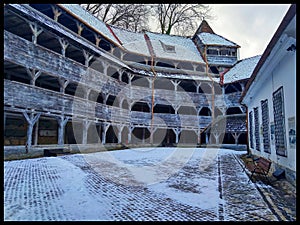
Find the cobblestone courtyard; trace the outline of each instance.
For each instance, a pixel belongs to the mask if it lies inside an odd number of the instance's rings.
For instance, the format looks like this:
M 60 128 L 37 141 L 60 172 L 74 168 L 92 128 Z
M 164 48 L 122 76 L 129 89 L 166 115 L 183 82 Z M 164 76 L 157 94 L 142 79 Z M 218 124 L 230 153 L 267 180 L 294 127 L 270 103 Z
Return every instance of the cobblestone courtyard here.
M 177 221 L 273 221 L 296 220 L 295 198 L 297 193 L 283 193 L 281 189 L 261 183 L 248 183 L 248 176 L 243 170 L 239 155 L 246 153 L 219 149 L 215 149 L 155 148 L 157 149 L 126 150 L 85 154 L 67 155 L 63 156 L 10 161 L 4 162 L 4 220 L 39 220 L 43 221 L 88 220 L 122 220 L 126 221 L 131 220 L 146 221 L 150 220 Z

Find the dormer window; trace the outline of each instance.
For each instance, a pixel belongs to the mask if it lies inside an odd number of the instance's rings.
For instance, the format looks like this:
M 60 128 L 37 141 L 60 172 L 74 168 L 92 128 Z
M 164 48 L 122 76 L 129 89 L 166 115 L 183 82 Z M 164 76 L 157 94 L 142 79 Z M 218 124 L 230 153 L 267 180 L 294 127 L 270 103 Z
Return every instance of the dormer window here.
M 162 46 L 164 51 L 170 53 L 176 53 L 175 48 L 175 46 L 171 45 L 164 44 L 161 40 L 160 42 Z

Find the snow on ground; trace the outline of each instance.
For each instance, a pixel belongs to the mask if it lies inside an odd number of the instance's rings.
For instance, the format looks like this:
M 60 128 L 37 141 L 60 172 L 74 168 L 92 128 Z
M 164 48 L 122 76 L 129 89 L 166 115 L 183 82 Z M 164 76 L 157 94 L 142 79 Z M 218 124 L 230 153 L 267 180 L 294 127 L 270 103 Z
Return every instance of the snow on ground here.
M 10 161 L 4 161 L 4 220 L 36 220 L 40 221 L 53 220 L 65 221 L 70 220 L 159 220 L 199 220 L 203 221 L 234 220 L 272 220 L 276 219 L 267 206 L 252 183 L 247 184 L 248 178 L 236 160 L 234 155 L 246 152 L 221 149 L 179 148 L 138 148 L 134 149 L 93 153 Z M 254 209 L 251 211 L 249 206 L 254 200 L 258 201 L 255 205 L 259 210 Z M 237 200 L 246 193 L 247 197 L 245 201 Z M 241 195 L 231 194 L 236 189 Z

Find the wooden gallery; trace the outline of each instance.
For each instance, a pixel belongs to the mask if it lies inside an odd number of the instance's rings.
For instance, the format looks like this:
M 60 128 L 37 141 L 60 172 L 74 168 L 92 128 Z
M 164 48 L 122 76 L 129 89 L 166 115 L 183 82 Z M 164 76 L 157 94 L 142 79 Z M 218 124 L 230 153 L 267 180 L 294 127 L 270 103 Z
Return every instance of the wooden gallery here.
M 146 31 L 137 33 L 105 24 L 78 5 L 64 4 L 5 4 L 4 9 L 4 154 L 6 159 L 42 156 L 44 149 L 62 149 L 67 152 L 85 152 L 136 146 L 230 146 L 245 149 L 247 143 L 246 108 L 239 101 L 246 84 L 261 56 L 239 60 L 240 46 L 214 32 L 204 19 L 192 37 L 187 37 L 160 34 Z

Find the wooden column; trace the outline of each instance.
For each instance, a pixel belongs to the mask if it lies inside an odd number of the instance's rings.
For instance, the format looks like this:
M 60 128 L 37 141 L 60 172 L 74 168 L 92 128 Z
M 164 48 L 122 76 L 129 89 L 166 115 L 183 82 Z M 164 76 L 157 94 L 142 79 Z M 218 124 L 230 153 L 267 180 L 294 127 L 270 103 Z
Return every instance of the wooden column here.
M 52 10 L 54 15 L 54 19 L 53 17 L 54 21 L 58 22 L 58 17 L 62 14 L 61 10 L 57 9 L 56 7 L 52 6 Z
M 78 30 L 78 35 L 80 35 L 80 37 L 83 29 L 84 28 L 82 23 L 80 23 L 76 22 L 76 23 Z
M 28 115 L 24 110 L 23 114 L 28 123 L 27 134 L 27 140 L 26 144 L 29 149 L 32 145 L 32 134 L 34 125 L 37 121 L 39 118 L 41 114 L 41 113 L 34 114 L 36 113 L 33 112 L 29 114 L 31 115 Z
M 61 116 L 57 118 L 58 122 L 58 145 L 63 145 L 64 143 L 64 136 L 65 126 L 67 123 L 70 117 L 66 116 L 67 117 L 63 116 Z
M 37 44 L 37 39 L 38 35 L 40 35 L 42 33 L 43 29 L 39 27 L 38 26 L 36 23 L 31 23 L 30 21 L 29 25 L 31 29 L 33 34 L 32 37 L 32 42 L 35 44 Z
M 179 134 L 181 133 L 181 129 L 179 128 L 172 128 L 172 129 L 174 132 L 176 136 L 176 140 L 175 141 L 177 145 L 179 141 Z
M 236 146 L 238 143 L 238 139 L 241 134 L 242 133 L 233 132 L 235 133 L 231 133 L 231 134 L 235 140 L 235 141 Z
M 35 83 L 35 82 L 41 74 L 42 72 L 39 70 L 33 69 L 29 69 L 27 66 L 26 69 L 27 73 L 31 78 L 30 82 L 34 87 Z
M 209 140 L 208 135 L 209 134 L 205 133 L 205 143 L 208 144 L 209 144 Z
M 62 38 L 58 38 L 59 42 L 61 46 L 61 53 L 65 58 L 66 50 L 69 45 L 68 41 L 66 41 L 66 40 Z
M 88 129 L 91 123 L 91 121 L 89 121 L 85 120 L 83 123 L 83 131 L 82 136 L 83 134 L 82 139 L 82 144 L 87 144 L 87 141 Z
M 88 68 L 90 60 L 94 57 L 94 56 L 85 50 L 83 48 L 83 53 L 85 60 L 85 66 L 87 66 Z
M 60 93 L 64 93 L 63 94 L 65 93 L 65 89 L 69 83 L 69 81 L 61 77 L 60 78 L 59 76 L 58 81 L 60 85 Z
M 173 81 L 172 79 L 171 81 L 174 86 L 174 91 L 177 91 L 178 87 L 178 86 L 181 82 L 182 81 L 176 80 Z
M 103 127 L 102 132 L 102 144 L 106 144 L 106 133 L 110 125 L 109 123 L 103 123 L 102 126 Z
M 129 130 L 128 135 L 128 144 L 132 143 L 131 142 L 131 138 L 132 132 L 134 128 L 134 126 L 129 126 L 128 129 Z

